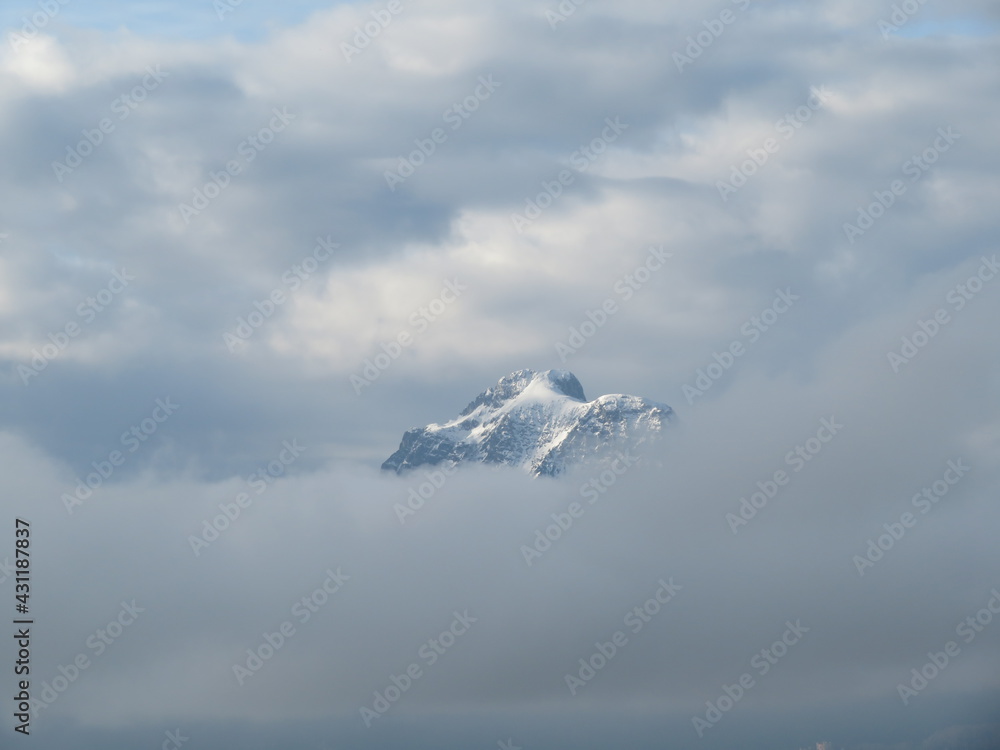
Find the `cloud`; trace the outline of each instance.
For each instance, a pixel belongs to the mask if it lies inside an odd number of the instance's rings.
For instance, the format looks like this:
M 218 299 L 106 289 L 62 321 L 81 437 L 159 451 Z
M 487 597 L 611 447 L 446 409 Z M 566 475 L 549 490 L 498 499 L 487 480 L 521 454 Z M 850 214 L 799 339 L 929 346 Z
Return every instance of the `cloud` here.
M 38 36 L 0 53 L 0 136 L 12 145 L 0 183 L 0 384 L 8 517 L 27 514 L 38 531 L 39 679 L 51 681 L 80 652 L 94 660 L 41 721 L 57 746 L 64 731 L 98 744 L 154 741 L 179 721 L 220 742 L 257 720 L 264 736 L 388 744 L 409 732 L 420 741 L 489 746 L 514 734 L 525 747 L 605 745 L 623 725 L 631 746 L 693 745 L 692 721 L 749 672 L 756 685 L 704 735 L 706 746 L 803 747 L 840 725 L 833 747 L 977 747 L 977 731 L 945 728 L 985 723 L 996 700 L 996 640 L 988 629 L 966 644 L 956 628 L 990 600 L 998 449 L 996 321 L 995 240 L 995 8 L 976 1 L 924 8 L 900 33 L 883 40 L 877 23 L 893 9 L 845 0 L 818 3 L 582 4 L 553 27 L 538 4 L 433 2 L 403 6 L 349 61 L 344 52 L 381 4 L 295 5 L 266 31 L 258 11 L 242 6 L 222 22 L 174 20 L 157 35 L 141 24 L 114 30 L 101 13 L 69 6 Z M 680 418 L 657 467 L 631 471 L 529 568 L 521 550 L 580 497 L 587 470 L 565 482 L 536 483 L 516 473 L 463 469 L 400 525 L 410 483 L 375 472 L 406 429 L 449 417 L 500 376 L 520 367 L 573 369 L 589 393 L 634 393 L 673 405 Z M 423 675 L 368 732 L 357 712 L 416 661 Z M 896 688 L 952 638 L 962 653 L 906 706 Z M 296 635 L 242 687 L 231 669 L 289 619 Z M 621 628 L 629 641 L 575 696 L 565 679 Z M 85 642 L 134 598 L 146 610 L 99 658 Z M 117 449 L 128 457 L 71 515 L 62 500 Z M 467 609 L 478 621 L 432 666 L 418 652 Z M 750 660 L 799 620 L 811 630 L 765 675 Z M 404 332 L 413 340 L 359 395 L 349 378 Z M 197 557 L 190 542 L 244 491 L 253 502 Z M 639 633 L 624 623 L 671 575 L 682 589 Z M 555 347 L 611 298 L 618 308 L 564 363 Z M 304 623 L 291 610 L 340 567 L 351 579 Z M 925 514 L 913 498 L 943 476 L 951 460 L 973 469 Z M 285 440 L 308 446 L 259 496 L 248 479 L 280 456 Z M 152 414 L 159 398 L 182 405 L 129 453 L 124 438 Z M 907 511 L 918 520 L 868 569 L 862 559 Z M 742 503 L 783 469 L 792 480 L 753 514 Z M 654 246 L 672 257 L 638 286 L 627 285 Z M 468 288 L 438 313 L 431 305 L 449 281 Z M 798 472 L 786 456 L 806 444 L 823 446 Z M 822 419 L 842 421 L 843 434 L 817 444 Z M 767 317 L 779 293 L 798 297 L 787 312 Z M 253 332 L 229 346 L 242 320 Z M 114 292 L 114 273 L 135 279 Z

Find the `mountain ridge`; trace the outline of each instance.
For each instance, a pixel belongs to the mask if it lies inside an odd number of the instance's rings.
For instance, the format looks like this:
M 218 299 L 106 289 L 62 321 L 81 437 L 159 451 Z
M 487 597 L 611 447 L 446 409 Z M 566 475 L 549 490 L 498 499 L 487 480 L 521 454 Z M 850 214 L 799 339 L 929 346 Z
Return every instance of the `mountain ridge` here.
M 582 385 L 573 373 L 566 370 L 537 371 L 522 369 L 507 375 L 473 399 L 454 420 L 406 431 L 397 450 L 382 465 L 381 469 L 402 474 L 414 468 L 450 461 L 457 464 L 470 462 L 516 466 L 535 476 L 557 476 L 572 466 L 598 458 L 609 451 L 635 448 L 653 440 L 676 416 L 671 406 L 640 397 L 611 393 L 587 402 Z

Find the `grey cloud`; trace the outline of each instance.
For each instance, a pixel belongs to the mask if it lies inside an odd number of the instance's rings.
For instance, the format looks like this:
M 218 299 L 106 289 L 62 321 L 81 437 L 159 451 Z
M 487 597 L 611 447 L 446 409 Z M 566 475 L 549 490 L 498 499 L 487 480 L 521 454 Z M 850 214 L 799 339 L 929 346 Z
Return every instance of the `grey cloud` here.
M 65 90 L 31 88 L 9 67 L 2 73 L 0 130 L 11 152 L 0 185 L 0 344 L 7 515 L 30 514 L 38 532 L 40 679 L 49 679 L 132 597 L 149 609 L 50 710 L 38 729 L 52 746 L 151 746 L 179 725 L 201 745 L 493 746 L 511 736 L 527 747 L 695 746 L 691 719 L 750 667 L 750 659 L 799 618 L 812 630 L 699 744 L 708 747 L 878 747 L 970 750 L 995 744 L 994 718 L 997 641 L 987 629 L 907 707 L 895 688 L 989 599 L 995 562 L 997 423 L 996 289 L 989 283 L 960 311 L 945 296 L 995 251 L 994 35 L 881 40 L 876 23 L 892 5 L 757 3 L 681 73 L 672 59 L 726 4 L 585 3 L 554 31 L 533 3 L 410 6 L 350 65 L 337 48 L 357 21 L 344 5 L 254 44 L 209 40 L 139 44 L 101 33 L 60 38 L 76 72 Z M 411 485 L 375 473 L 405 429 L 449 416 L 499 376 L 523 366 L 571 368 L 589 393 L 633 392 L 673 405 L 680 417 L 656 466 L 628 474 L 530 569 L 518 548 L 576 499 L 587 473 L 553 484 L 473 468 L 452 479 L 404 526 L 392 511 Z M 347 382 L 447 276 L 471 288 L 359 397 Z M 419 646 L 466 608 L 480 621 L 368 732 L 357 711 L 415 659 Z M 161 63 L 171 76 L 61 185 L 50 167 L 149 66 Z M 236 684 L 231 668 L 339 565 L 353 578 L 245 687 Z M 563 677 L 671 575 L 684 588 L 577 697 L 570 696 Z M 852 561 L 957 457 L 975 469 L 862 578 Z M 509 221 L 610 118 L 619 116 L 630 129 L 521 235 Z M 167 394 L 184 407 L 70 516 L 61 499 Z M 832 414 L 845 430 L 734 536 L 726 517 Z M 383 175 L 489 73 L 503 85 L 394 193 Z M 309 449 L 197 558 L 189 540 L 291 438 Z M 27 386 L 17 371 L 122 266 L 137 279 Z M 853 245 L 842 229 L 950 124 L 963 136 Z M 281 277 L 327 235 L 342 246 L 232 355 L 222 336 L 276 288 L 291 292 Z M 177 209 L 269 121 L 276 106 L 297 116 L 189 225 Z M 817 86 L 833 95 L 727 202 L 716 187 Z M 622 308 L 564 365 L 553 347 L 609 296 Z M 886 358 L 943 306 L 952 318 L 897 375 Z M 675 256 L 626 302 L 613 287 L 660 243 Z M 802 298 L 752 344 L 741 328 L 787 287 Z M 683 392 L 735 340 L 748 350 L 693 403 Z M 993 19 L 989 4 L 966 2 L 922 14 Z

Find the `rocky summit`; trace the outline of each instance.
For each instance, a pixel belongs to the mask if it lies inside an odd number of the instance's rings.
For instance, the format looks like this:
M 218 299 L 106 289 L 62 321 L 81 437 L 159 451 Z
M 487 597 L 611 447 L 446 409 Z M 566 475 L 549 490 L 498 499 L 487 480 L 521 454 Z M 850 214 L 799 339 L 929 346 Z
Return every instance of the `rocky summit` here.
M 406 432 L 397 451 L 383 463 L 382 469 L 402 473 L 415 468 L 445 462 L 499 464 L 519 467 L 535 476 L 557 476 L 571 466 L 599 459 L 611 453 L 636 448 L 652 440 L 676 416 L 670 406 L 636 396 L 613 394 L 587 401 L 582 386 L 576 376 L 565 370 L 536 371 L 525 369 L 510 374 L 480 394 L 454 419 L 443 424 L 432 424 Z

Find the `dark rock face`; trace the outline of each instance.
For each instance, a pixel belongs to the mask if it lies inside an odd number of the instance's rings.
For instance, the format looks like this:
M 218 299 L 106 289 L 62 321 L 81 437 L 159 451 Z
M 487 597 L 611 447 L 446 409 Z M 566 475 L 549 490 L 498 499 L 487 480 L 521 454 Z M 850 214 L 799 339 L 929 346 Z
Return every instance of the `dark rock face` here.
M 606 395 L 587 403 L 581 383 L 572 373 L 562 370 L 544 371 L 520 370 L 503 378 L 474 399 L 456 419 L 442 425 L 434 424 L 405 432 L 398 450 L 383 463 L 382 469 L 403 473 L 414 468 L 448 461 L 456 463 L 473 462 L 519 466 L 536 476 L 557 476 L 570 466 L 600 457 L 610 451 L 634 448 L 653 439 L 675 415 L 669 406 L 635 396 Z

